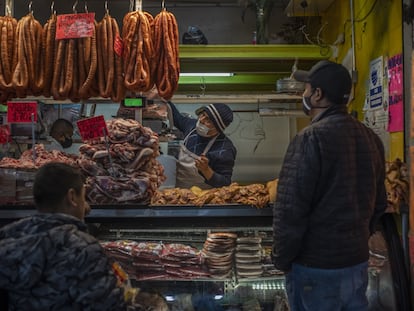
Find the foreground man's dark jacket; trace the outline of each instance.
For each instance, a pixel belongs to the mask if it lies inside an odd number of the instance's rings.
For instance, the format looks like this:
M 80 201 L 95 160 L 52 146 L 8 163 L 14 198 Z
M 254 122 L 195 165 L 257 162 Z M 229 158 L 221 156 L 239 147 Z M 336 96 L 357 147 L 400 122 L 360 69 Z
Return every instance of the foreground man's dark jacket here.
M 385 169 L 384 148 L 378 136 L 371 130 L 347 113 L 346 106 L 333 106 L 314 119 L 311 124 L 298 134 L 289 145 L 280 174 L 275 205 L 273 222 L 274 238 L 273 259 L 276 267 L 283 271 L 289 271 L 293 262 L 312 267 L 328 269 L 347 267 L 367 261 L 369 256 L 368 241 L 377 220 L 386 208 L 387 200 L 385 186 Z
M 112 271 L 110 263 L 98 241 L 86 232 L 86 225 L 76 218 L 65 214 L 38 214 L 30 218 L 24 219 L 6 226 L 0 230 L 0 288 L 7 290 L 9 297 L 9 310 L 28 310 L 32 311 L 41 310 L 125 310 L 122 290 L 115 285 L 117 281 Z

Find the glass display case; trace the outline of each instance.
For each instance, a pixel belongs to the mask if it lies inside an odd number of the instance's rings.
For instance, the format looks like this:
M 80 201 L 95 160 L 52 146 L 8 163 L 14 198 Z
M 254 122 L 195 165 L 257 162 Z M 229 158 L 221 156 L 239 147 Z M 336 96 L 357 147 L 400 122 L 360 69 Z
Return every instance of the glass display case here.
M 272 228 L 272 207 L 259 208 L 243 205 L 207 205 L 202 207 L 194 206 L 93 206 L 90 214 L 86 219 L 91 233 L 104 243 L 129 243 L 137 248 L 149 247 L 151 255 L 155 253 L 159 258 L 145 256 L 140 258 L 137 251 L 131 251 L 135 256 L 125 258 L 128 264 L 135 263 L 133 271 L 129 266 L 125 267 L 134 285 L 145 291 L 161 294 L 172 310 L 288 310 L 283 274 L 275 270 L 271 262 Z M 392 214 L 385 214 L 380 225 L 370 241 L 369 284 L 367 293 L 371 310 L 410 310 L 410 303 L 408 275 L 397 228 Z M 227 274 L 217 274 L 217 265 L 209 266 L 209 257 L 214 252 L 211 246 L 214 241 L 211 237 L 220 237 L 221 233 L 234 239 L 230 252 L 232 255 L 224 261 L 219 261 L 219 265 L 225 266 L 229 269 Z M 0 211 L 0 225 L 35 213 L 34 207 L 28 206 L 1 206 Z M 261 265 L 261 273 L 246 274 L 246 267 Z M 249 254 L 252 259 L 257 255 L 258 243 L 260 247 L 260 260 L 255 262 L 247 260 Z M 174 249 L 185 256 L 180 259 L 173 258 Z M 194 261 L 199 251 L 203 257 L 201 261 Z M 217 250 L 222 252 L 227 248 L 222 245 Z M 187 250 L 193 252 L 190 260 Z M 245 274 L 239 274 L 243 267 Z M 184 266 L 184 262 L 192 264 Z

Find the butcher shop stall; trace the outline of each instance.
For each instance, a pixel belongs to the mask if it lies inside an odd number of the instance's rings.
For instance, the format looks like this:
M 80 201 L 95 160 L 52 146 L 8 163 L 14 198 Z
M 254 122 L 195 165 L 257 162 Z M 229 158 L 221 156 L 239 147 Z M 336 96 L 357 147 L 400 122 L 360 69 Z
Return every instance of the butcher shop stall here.
M 296 68 L 309 68 L 318 61 L 331 58 L 331 51 L 306 41 L 307 33 L 292 27 L 304 21 L 284 15 L 285 1 L 268 1 L 275 5 L 266 7 L 266 20 L 260 20 L 250 5 L 230 0 L 216 1 L 75 1 L 71 2 L 36 0 L 23 4 L 10 0 L 0 0 L 0 9 L 5 11 L 0 17 L 0 101 L 0 226 L 35 213 L 32 189 L 35 172 L 46 163 L 56 161 L 80 168 L 86 179 L 86 197 L 92 209 L 85 219 L 91 234 L 98 238 L 108 255 L 118 262 L 136 287 L 148 293 L 157 292 L 172 310 L 242 310 L 288 310 L 283 273 L 274 267 L 271 260 L 272 238 L 272 206 L 277 196 L 278 176 L 287 147 L 294 135 L 309 123 L 301 109 L 303 86 L 290 76 Z M 175 162 L 184 135 L 175 127 L 166 101 L 172 101 L 182 113 L 195 117 L 198 108 L 213 103 L 225 103 L 233 110 L 234 120 L 225 131 L 238 150 L 231 185 L 204 190 L 197 187 L 175 188 Z M 406 310 L 409 299 L 407 274 L 409 263 L 404 242 L 399 239 L 399 222 L 393 218 L 408 209 L 408 176 L 406 164 L 399 159 L 387 162 L 388 209 L 370 242 L 369 279 L 368 296 L 371 310 Z M 61 117 L 74 125 L 73 145 L 64 151 L 48 150 L 50 126 Z M 147 98 L 146 94 L 156 86 L 159 98 Z M 149 299 L 152 308 L 158 311 L 156 300 Z M 319 27 L 318 21 L 310 18 L 309 25 Z M 269 33 L 263 29 L 280 29 L 285 30 Z

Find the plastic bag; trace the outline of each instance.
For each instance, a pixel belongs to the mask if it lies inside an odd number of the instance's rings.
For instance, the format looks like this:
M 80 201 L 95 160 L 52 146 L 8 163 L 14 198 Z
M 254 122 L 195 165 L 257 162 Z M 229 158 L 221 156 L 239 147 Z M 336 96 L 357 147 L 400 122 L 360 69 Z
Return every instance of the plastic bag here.
M 207 39 L 203 33 L 198 27 L 194 26 L 189 26 L 187 32 L 184 33 L 182 39 L 182 43 L 185 44 L 208 44 L 208 40 Z

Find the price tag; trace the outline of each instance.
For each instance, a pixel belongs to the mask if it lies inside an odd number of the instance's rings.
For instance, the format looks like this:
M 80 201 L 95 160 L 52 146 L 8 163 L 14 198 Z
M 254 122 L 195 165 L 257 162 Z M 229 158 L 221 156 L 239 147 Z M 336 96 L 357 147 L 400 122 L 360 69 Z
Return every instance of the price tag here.
M 5 144 L 9 142 L 11 142 L 10 128 L 9 128 L 8 124 L 4 124 L 6 125 L 0 125 L 0 144 Z
M 123 53 L 123 42 L 121 37 L 117 34 L 115 37 L 114 44 L 114 52 L 120 57 L 122 57 Z
M 97 117 L 93 117 L 84 119 L 77 121 L 77 125 L 81 136 L 83 141 L 91 140 L 103 137 L 108 133 L 106 125 L 106 123 L 103 116 L 95 116 Z
M 8 108 L 7 115 L 7 122 L 10 123 L 31 123 L 32 121 L 32 114 L 34 118 L 32 122 L 37 122 L 37 102 L 8 102 L 7 104 Z
M 94 26 L 95 13 L 80 13 L 76 14 L 63 14 L 57 16 L 56 35 L 56 40 L 63 39 L 91 37 L 92 37 L 95 24 Z

